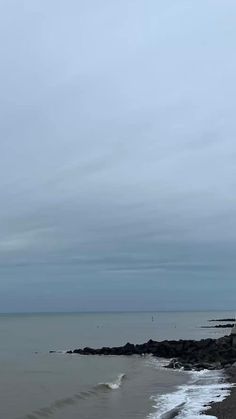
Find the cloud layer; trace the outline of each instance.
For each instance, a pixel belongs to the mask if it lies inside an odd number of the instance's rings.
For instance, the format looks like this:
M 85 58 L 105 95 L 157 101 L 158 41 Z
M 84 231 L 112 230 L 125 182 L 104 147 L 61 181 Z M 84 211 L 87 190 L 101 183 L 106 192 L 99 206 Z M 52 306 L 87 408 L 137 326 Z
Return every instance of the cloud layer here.
M 234 282 L 236 229 L 235 160 L 236 154 L 235 127 L 236 91 L 235 26 L 236 6 L 234 1 L 206 0 L 124 1 L 35 1 L 2 1 L 0 7 L 0 47 L 1 51 L 0 82 L 1 91 L 0 114 L 0 303 L 2 311 L 98 310 L 220 308 L 233 308 L 236 288 Z

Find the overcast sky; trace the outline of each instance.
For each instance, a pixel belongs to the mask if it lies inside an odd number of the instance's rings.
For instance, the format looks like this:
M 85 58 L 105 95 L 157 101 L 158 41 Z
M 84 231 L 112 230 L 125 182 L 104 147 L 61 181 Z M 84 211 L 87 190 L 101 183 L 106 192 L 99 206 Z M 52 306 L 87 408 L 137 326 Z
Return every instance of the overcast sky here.
M 236 307 L 236 163 L 236 58 L 235 51 L 236 29 L 236 2 L 231 0 L 0 0 L 0 282 L 0 311 L 129 310 L 207 309 Z

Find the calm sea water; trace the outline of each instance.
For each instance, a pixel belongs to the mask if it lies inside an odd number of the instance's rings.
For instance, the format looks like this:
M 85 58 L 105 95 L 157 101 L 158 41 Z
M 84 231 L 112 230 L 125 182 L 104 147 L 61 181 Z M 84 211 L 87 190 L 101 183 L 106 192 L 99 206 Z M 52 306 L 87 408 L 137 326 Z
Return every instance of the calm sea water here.
M 156 360 L 151 357 L 89 357 L 74 355 L 66 355 L 62 351 L 87 346 L 98 347 L 124 344 L 128 341 L 134 343 L 141 343 L 151 338 L 155 340 L 172 339 L 196 339 L 221 336 L 231 331 L 216 329 L 203 329 L 199 326 L 207 325 L 210 318 L 232 317 L 234 313 L 230 312 L 180 312 L 172 313 L 93 313 L 0 315 L 0 418 L 9 419 L 38 419 L 42 418 L 63 419 L 111 419 L 160 418 L 179 403 L 185 403 L 185 409 L 179 417 L 192 418 L 197 417 L 201 406 L 196 407 L 194 413 L 190 411 L 194 403 L 190 403 L 189 408 L 186 402 L 189 398 L 190 390 L 192 399 L 201 400 L 201 389 L 207 386 L 212 399 L 217 396 L 219 377 L 218 373 L 205 373 L 201 376 L 194 374 L 163 369 L 163 360 Z M 49 354 L 49 350 L 57 350 L 57 354 Z M 197 399 L 194 385 L 198 393 Z M 202 400 L 206 403 L 210 400 Z

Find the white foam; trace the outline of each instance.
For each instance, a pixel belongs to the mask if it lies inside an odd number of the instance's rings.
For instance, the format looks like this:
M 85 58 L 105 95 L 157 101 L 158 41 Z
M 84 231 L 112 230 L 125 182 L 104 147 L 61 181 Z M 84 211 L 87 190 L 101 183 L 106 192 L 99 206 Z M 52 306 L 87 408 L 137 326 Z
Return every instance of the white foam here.
M 148 416 L 149 419 L 160 419 L 164 417 L 172 410 L 177 409 L 181 405 L 180 412 L 176 414 L 178 419 L 199 419 L 199 417 L 209 419 L 214 417 L 212 416 L 204 415 L 204 412 L 210 408 L 210 402 L 222 402 L 230 393 L 230 389 L 233 385 L 224 382 L 224 377 L 222 372 L 204 370 L 199 372 L 191 372 L 191 381 L 187 384 L 179 386 L 175 392 L 158 396 L 152 397 L 155 403 L 156 412 L 153 413 Z
M 157 369 L 163 368 L 167 366 L 170 362 L 170 360 L 165 358 L 156 358 L 151 355 L 150 355 L 146 357 L 146 365 L 148 365 Z M 174 369 L 173 371 L 175 371 Z
M 100 383 L 100 385 L 104 386 L 112 390 L 115 390 L 120 388 L 122 384 L 123 379 L 125 378 L 125 374 L 123 373 L 121 374 L 119 374 L 116 380 L 113 382 Z

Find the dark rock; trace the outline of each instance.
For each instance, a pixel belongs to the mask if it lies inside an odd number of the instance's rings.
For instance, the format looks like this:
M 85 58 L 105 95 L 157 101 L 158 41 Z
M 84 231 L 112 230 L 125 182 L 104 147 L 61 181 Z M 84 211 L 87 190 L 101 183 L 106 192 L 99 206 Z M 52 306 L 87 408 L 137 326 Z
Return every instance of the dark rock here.
M 184 366 L 184 370 L 187 371 L 191 371 L 193 369 L 193 365 L 191 364 L 185 364 Z
M 207 320 L 210 322 L 235 322 L 236 320 L 235 318 L 227 318 L 225 319 L 215 319 Z
M 84 355 L 112 355 L 116 356 L 127 355 L 139 355 L 152 354 L 153 356 L 172 359 L 171 360 L 167 368 L 182 368 L 186 370 L 195 369 L 199 370 L 204 369 L 220 369 L 226 366 L 231 365 L 236 361 L 236 348 L 232 347 L 231 338 L 229 335 L 218 339 L 203 339 L 199 341 L 192 340 L 166 341 L 159 342 L 151 340 L 143 344 L 139 344 L 135 345 L 128 342 L 124 346 L 114 347 L 104 347 L 97 349 L 87 347 L 83 349 L 77 349 L 66 352 L 69 353 Z
M 230 323 L 223 325 L 219 324 L 221 325 L 207 326 L 201 326 L 201 328 L 233 328 L 234 326 L 235 325 Z

